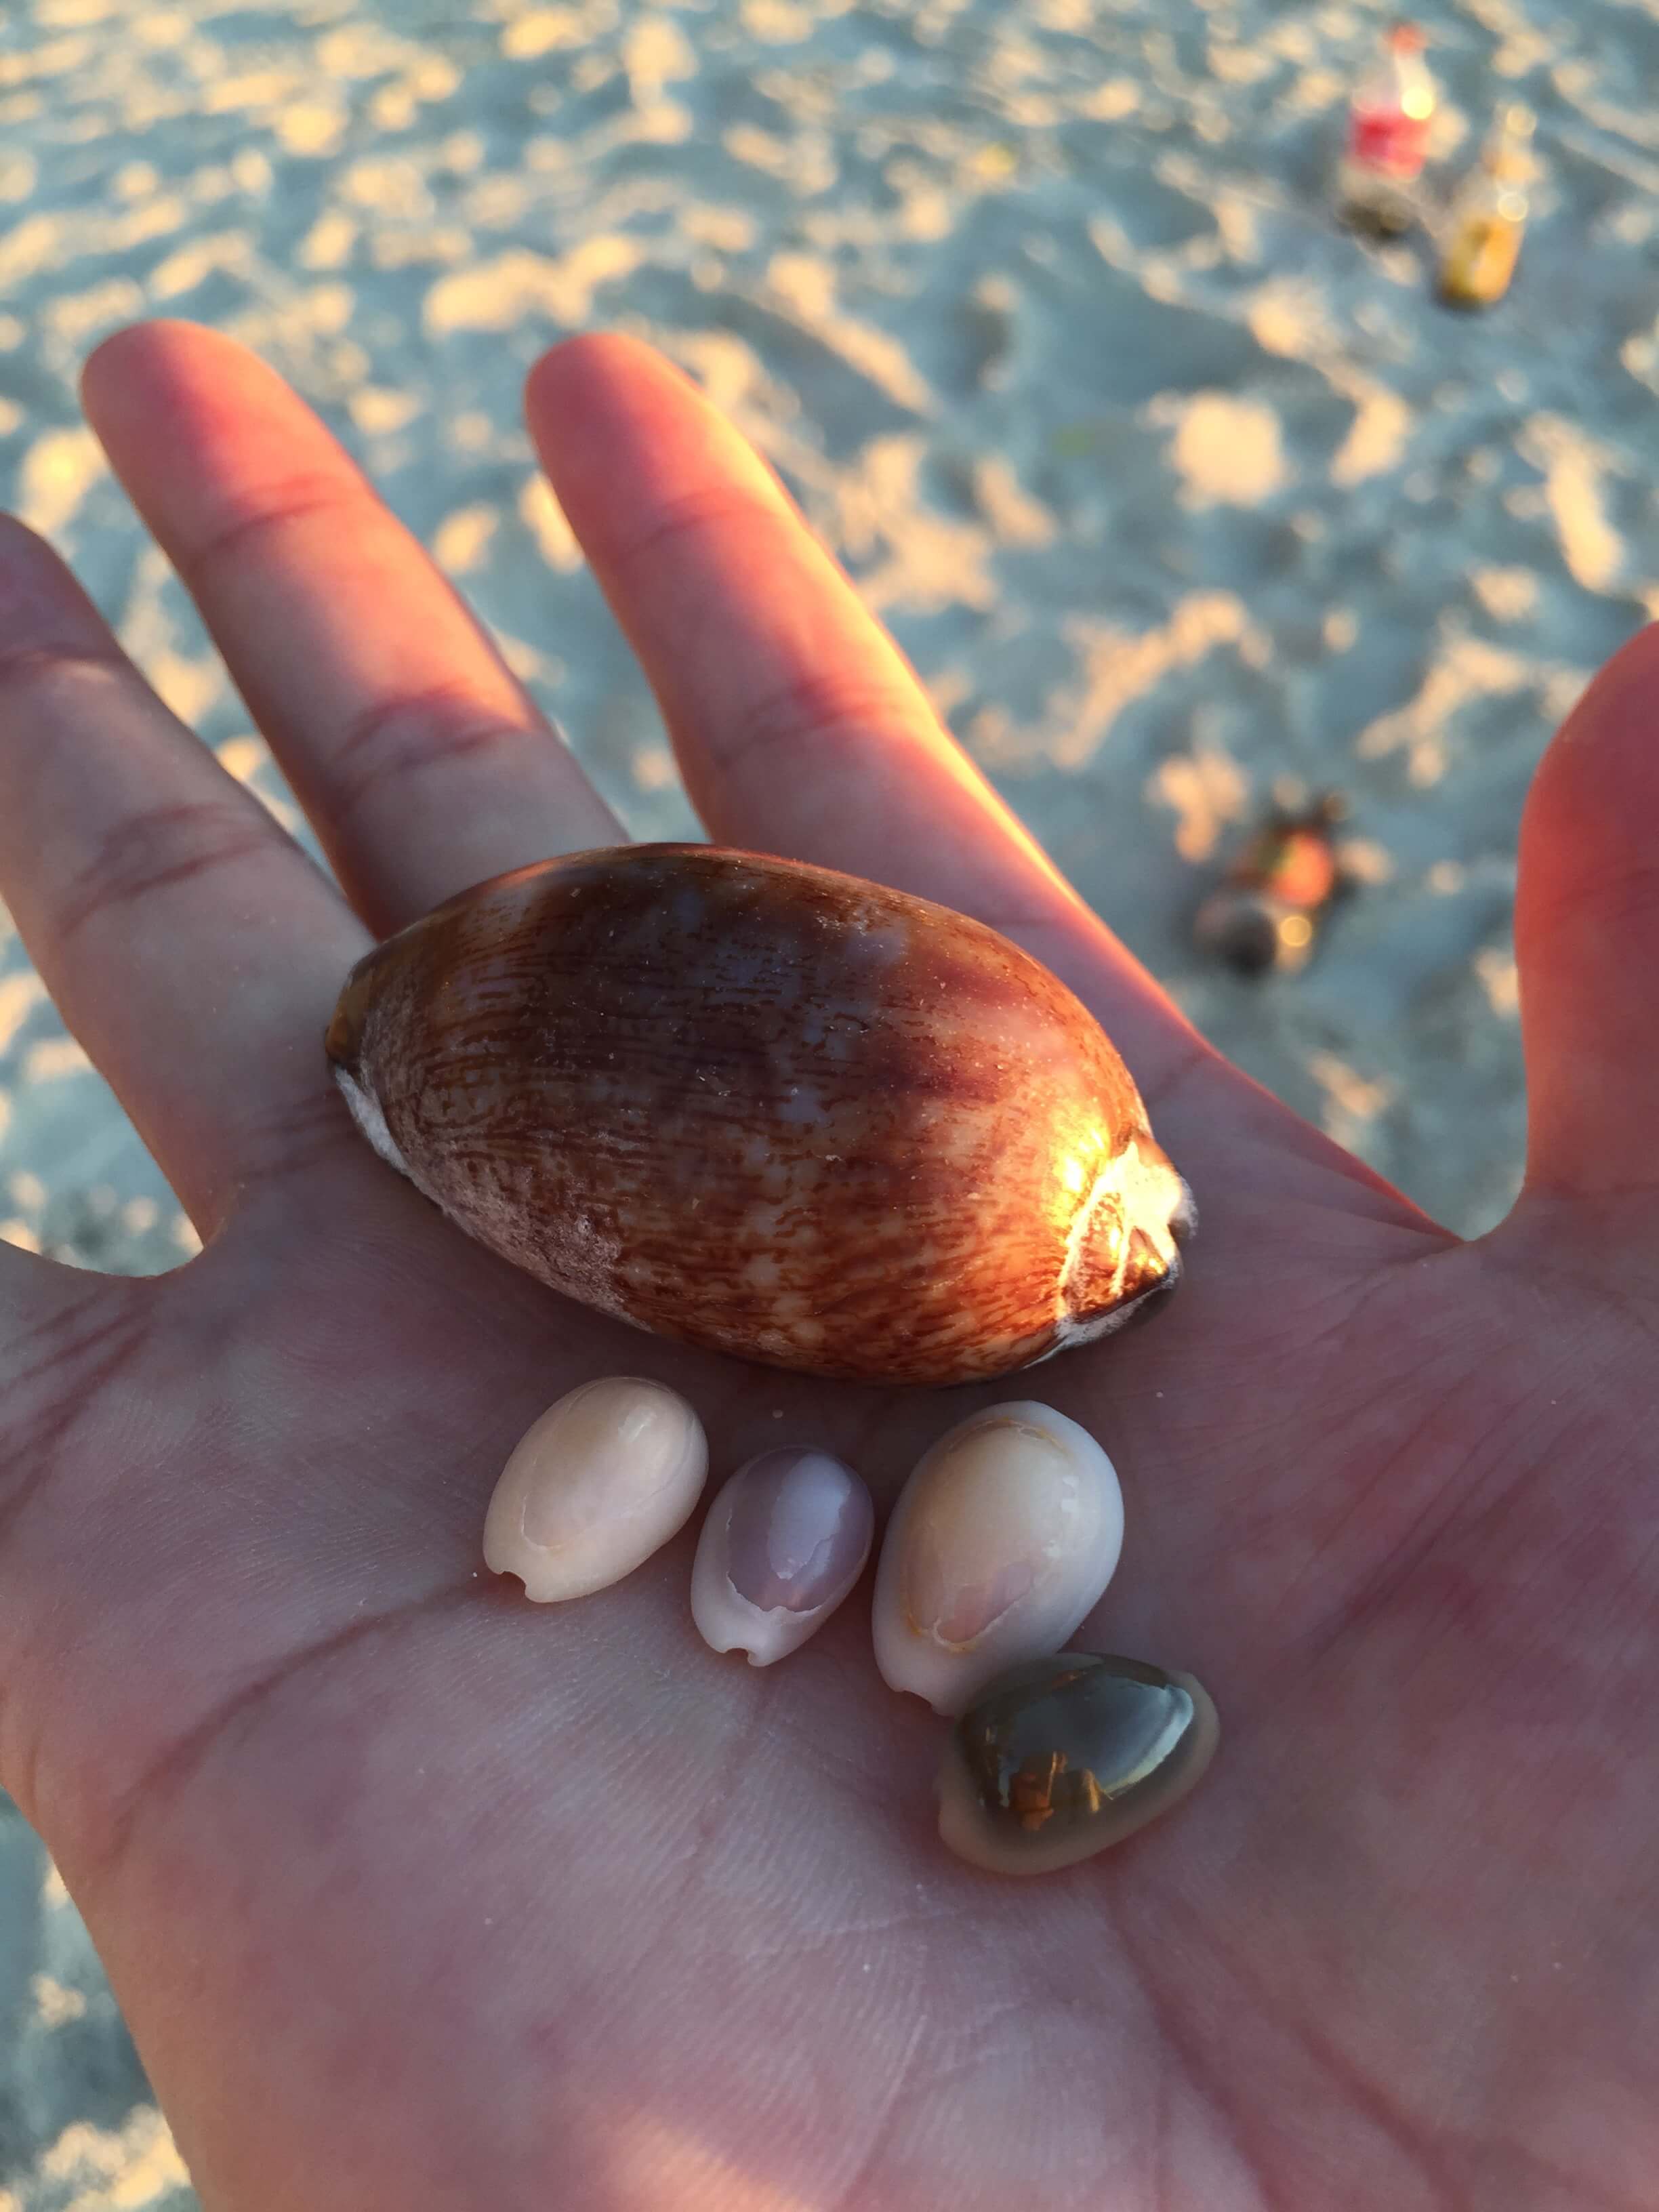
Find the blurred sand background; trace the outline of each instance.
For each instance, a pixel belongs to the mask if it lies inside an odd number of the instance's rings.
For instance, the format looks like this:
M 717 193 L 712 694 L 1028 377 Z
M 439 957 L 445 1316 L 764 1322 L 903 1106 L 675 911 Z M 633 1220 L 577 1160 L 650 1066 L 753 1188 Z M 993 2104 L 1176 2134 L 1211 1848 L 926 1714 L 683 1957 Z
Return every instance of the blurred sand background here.
M 64 550 L 166 697 L 286 823 L 294 812 L 185 599 L 105 472 L 72 398 L 76 364 L 104 331 L 151 312 L 196 317 L 246 337 L 318 404 L 489 621 L 613 804 L 643 837 L 693 830 L 650 700 L 533 468 L 517 404 L 524 368 L 558 334 L 599 324 L 638 330 L 685 365 L 771 456 L 910 655 L 952 727 L 1093 902 L 1210 1034 L 1265 1081 L 1458 1229 L 1478 1232 L 1504 1209 L 1518 1175 L 1522 1108 L 1510 925 L 1515 830 L 1528 775 L 1550 731 L 1597 664 L 1659 606 L 1654 411 L 1659 385 L 1659 0 L 1434 0 L 1419 9 L 1446 102 L 1435 141 L 1442 184 L 1468 163 L 1496 101 L 1519 95 L 1537 109 L 1542 173 L 1516 289 L 1494 313 L 1463 320 L 1433 303 L 1426 241 L 1365 247 L 1330 221 L 1327 185 L 1347 88 L 1386 11 L 1231 0 L 746 0 L 650 8 L 616 0 L 308 0 L 281 9 L 191 0 L 16 0 L 0 14 L 0 495 Z M 0 2212 L 88 2212 L 193 2203 L 74 1910 L 21 1818 L 0 1799 Z M 118 1109 L 60 1026 L 10 930 L 0 953 L 0 1234 L 85 1264 L 143 1273 L 179 1264 L 194 1241 Z M 1349 794 L 1348 861 L 1364 882 L 1304 976 L 1250 987 L 1207 969 L 1188 945 L 1190 912 L 1238 830 L 1285 780 Z

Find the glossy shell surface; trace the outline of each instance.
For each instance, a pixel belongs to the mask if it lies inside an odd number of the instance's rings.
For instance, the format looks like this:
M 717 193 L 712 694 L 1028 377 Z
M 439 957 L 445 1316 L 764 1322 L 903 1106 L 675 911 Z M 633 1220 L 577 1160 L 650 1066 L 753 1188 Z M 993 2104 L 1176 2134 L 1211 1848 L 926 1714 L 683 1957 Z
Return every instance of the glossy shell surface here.
M 991 1685 L 954 1728 L 940 1769 L 939 1832 L 951 1850 L 981 1870 L 1018 1875 L 1056 1871 L 1110 1847 L 1174 1807 L 1200 1779 L 1214 1753 L 1220 1732 L 1213 1703 L 1194 1677 L 1117 1656 L 1069 1651 L 1027 1662 Z
M 1121 1488 L 1110 1458 L 1081 1425 L 1040 1402 L 1019 1401 L 986 1407 L 952 1427 L 926 1452 L 900 1492 L 884 1537 L 872 1607 L 874 1651 L 878 1669 L 890 1687 L 924 1697 L 940 1713 L 960 1714 L 988 1683 L 1016 1664 L 1062 1647 L 1099 1601 L 1118 1564 L 1124 1524 Z
M 806 1643 L 848 1595 L 862 1572 L 873 1540 L 874 1510 L 869 1490 L 852 1469 L 828 1452 L 808 1448 L 782 1448 L 761 1454 L 739 1470 L 719 1491 L 704 1522 L 694 1565 L 690 1595 L 693 1617 L 704 1640 L 718 1653 L 742 1650 L 755 1666 L 770 1665 Z
M 671 1540 L 690 1516 L 702 1491 L 708 1451 L 702 1427 L 690 1405 L 666 1386 L 643 1378 L 619 1376 L 593 1380 L 568 1393 L 534 1421 L 509 1457 L 488 1507 L 483 1537 L 485 1564 L 498 1574 L 517 1576 L 533 1602 L 556 1602 L 590 1595 L 622 1579 Z
M 343 1092 L 369 1141 L 473 1237 L 568 1295 L 665 1336 L 818 1375 L 941 1384 L 999 1375 L 1114 1328 L 1178 1279 L 1177 1234 L 1191 1219 L 1185 1187 L 1152 1139 L 1136 1087 L 1100 1026 L 1054 975 L 991 929 L 941 907 L 833 872 L 703 847 L 653 846 L 583 854 L 523 869 L 464 893 L 366 956 L 343 989 L 326 1042 Z

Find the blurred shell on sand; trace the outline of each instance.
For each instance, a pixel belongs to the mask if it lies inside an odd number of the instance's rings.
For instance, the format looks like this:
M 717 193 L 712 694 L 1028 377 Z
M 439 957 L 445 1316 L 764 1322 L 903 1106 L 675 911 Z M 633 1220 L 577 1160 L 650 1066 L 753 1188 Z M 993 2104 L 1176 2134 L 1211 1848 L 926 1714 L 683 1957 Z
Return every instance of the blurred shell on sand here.
M 519 413 L 523 371 L 547 343 L 582 327 L 636 331 L 681 363 L 763 448 L 911 658 L 948 724 L 1101 912 L 1218 1045 L 1454 1228 L 1475 1232 L 1499 1217 L 1516 1187 L 1524 1127 L 1510 918 L 1519 808 L 1542 745 L 1593 670 L 1659 605 L 1652 428 L 1659 391 L 1659 123 L 1637 89 L 1659 79 L 1659 0 L 1440 0 L 1419 9 L 1443 100 L 1432 144 L 1432 189 L 1447 193 L 1503 100 L 1522 98 L 1539 114 L 1534 216 L 1510 297 L 1475 319 L 1436 304 L 1431 240 L 1363 245 L 1330 219 L 1329 182 L 1347 90 L 1389 11 L 1255 0 L 708 0 L 706 5 L 320 0 L 264 9 L 209 0 L 22 0 L 0 15 L 0 496 L 65 552 L 164 697 L 290 827 L 296 813 L 177 582 L 144 538 L 77 414 L 75 373 L 102 334 L 144 314 L 190 316 L 246 338 L 316 404 L 483 614 L 611 802 L 641 837 L 696 834 L 652 702 L 535 468 Z M 191 2202 L 77 1922 L 21 1821 L 0 1803 L 0 2212 Z M 0 952 L 0 1236 L 93 1266 L 147 1273 L 179 1263 L 194 1238 L 8 931 Z M 1189 937 L 1194 906 L 1276 793 L 1344 791 L 1343 866 L 1358 883 L 1301 975 L 1253 986 L 1205 963 Z

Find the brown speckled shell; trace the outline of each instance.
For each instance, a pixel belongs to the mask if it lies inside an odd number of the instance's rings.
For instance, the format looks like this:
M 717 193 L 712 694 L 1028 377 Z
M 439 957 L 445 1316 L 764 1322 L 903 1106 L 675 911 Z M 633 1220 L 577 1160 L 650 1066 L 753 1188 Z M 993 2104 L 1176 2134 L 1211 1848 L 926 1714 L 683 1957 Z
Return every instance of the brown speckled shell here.
M 329 1055 L 377 1104 L 405 1172 L 471 1235 L 562 1291 L 662 1335 L 828 1376 L 937 1384 L 990 1376 L 1033 1362 L 1061 1340 L 1059 1285 L 1071 1262 L 1072 1298 L 1087 1314 L 1130 1306 L 1174 1278 L 1132 1222 L 1116 1225 L 1135 1257 L 1116 1263 L 1109 1301 L 1069 1242 L 1083 1192 L 1127 1142 L 1158 1160 L 1135 1085 L 1094 1018 L 1048 970 L 988 927 L 939 906 L 830 871 L 700 846 L 649 846 L 581 854 L 516 871 L 460 895 L 368 955 L 349 978 L 327 1036 Z

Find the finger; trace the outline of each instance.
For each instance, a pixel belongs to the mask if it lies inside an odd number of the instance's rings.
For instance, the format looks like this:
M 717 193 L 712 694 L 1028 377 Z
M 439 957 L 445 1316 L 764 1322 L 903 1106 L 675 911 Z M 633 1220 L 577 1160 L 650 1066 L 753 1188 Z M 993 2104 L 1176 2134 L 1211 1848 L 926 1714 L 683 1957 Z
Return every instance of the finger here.
M 385 934 L 478 879 L 556 852 L 623 842 L 620 826 L 453 590 L 408 531 L 385 507 L 337 442 L 271 369 L 234 341 L 183 323 L 153 323 L 118 334 L 90 357 L 82 383 L 88 416 L 140 512 L 183 578 L 351 901 L 375 932 Z
M 553 487 L 653 686 L 702 817 L 715 837 L 842 867 L 967 909 L 1036 949 L 1071 981 L 1086 969 L 1094 998 L 1109 999 L 1109 1025 L 1152 1085 L 1202 1049 L 1183 1017 L 1083 904 L 939 724 L 911 670 L 750 444 L 662 357 L 633 340 L 610 337 L 572 340 L 542 358 L 526 392 L 531 426 Z
M 1547 751 L 1529 794 L 1522 823 L 1516 927 L 1528 1096 L 1528 1190 L 1593 1194 L 1659 1187 L 1659 1010 L 1655 978 L 1659 975 L 1659 625 L 1652 625 L 1626 647 L 1595 679 Z
M 715 837 L 841 867 L 906 888 L 980 917 L 1027 946 L 1080 994 L 1122 1050 L 1164 1139 L 1196 1191 L 1211 1253 L 1230 1243 L 1248 1257 L 1282 1249 L 1304 1221 L 1322 1237 L 1327 1215 L 1341 1216 L 1345 1250 L 1363 1266 L 1377 1248 L 1352 1233 L 1358 1215 L 1414 1243 L 1429 1227 L 1404 1200 L 1216 1054 L 1063 879 L 942 728 L 908 665 L 749 444 L 660 356 L 637 342 L 608 336 L 568 341 L 538 362 L 526 392 L 531 428 L 555 490 L 653 684 L 701 814 Z
M 64 563 L 21 523 L 0 517 L 0 887 L 32 957 L 69 1025 L 103 1073 L 204 1237 L 223 1222 L 239 1182 L 280 1172 L 349 1136 L 328 1080 L 319 1039 L 343 976 L 366 945 L 365 933 L 312 862 L 149 690 Z

